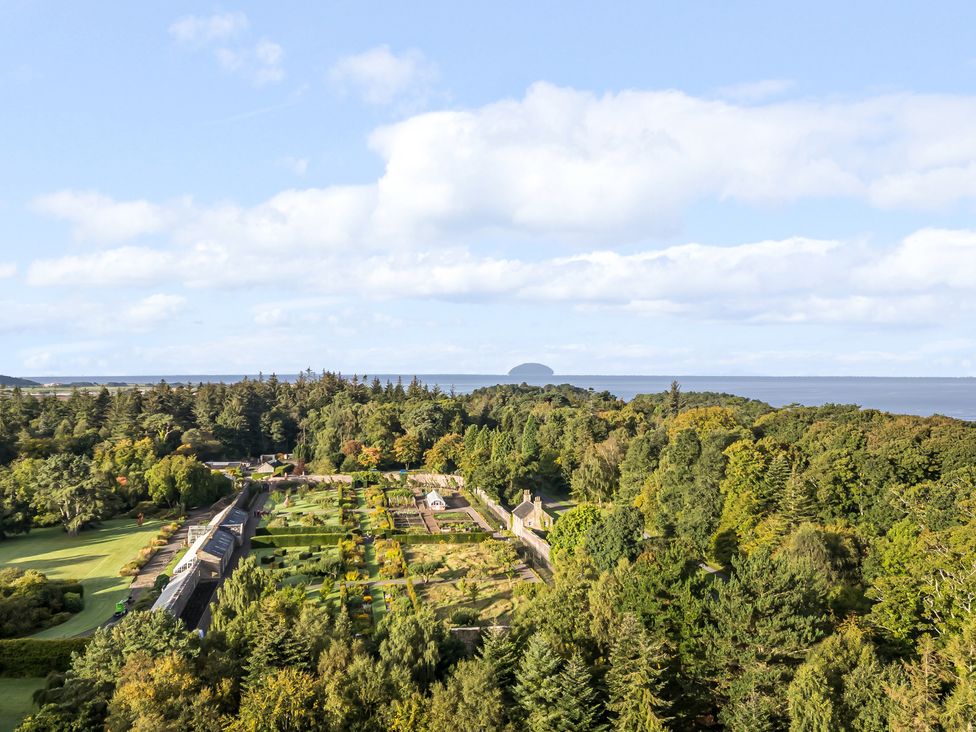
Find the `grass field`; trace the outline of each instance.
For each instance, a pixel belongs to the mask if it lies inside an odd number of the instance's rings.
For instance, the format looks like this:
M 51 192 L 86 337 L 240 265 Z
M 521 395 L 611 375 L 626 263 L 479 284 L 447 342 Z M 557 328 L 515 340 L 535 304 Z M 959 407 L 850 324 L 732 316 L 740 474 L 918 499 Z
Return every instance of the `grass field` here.
M 60 527 L 35 529 L 26 535 L 10 538 L 0 542 L 0 564 L 38 570 L 52 579 L 77 579 L 84 585 L 84 609 L 66 622 L 35 634 L 39 638 L 59 638 L 80 635 L 97 627 L 112 616 L 116 602 L 127 597 L 132 578 L 118 576 L 119 570 L 139 552 L 160 530 L 163 522 L 156 520 L 147 521 L 139 528 L 134 519 L 117 519 L 103 522 L 100 528 L 83 531 L 77 536 L 68 536 Z
M 35 691 L 45 687 L 45 678 L 0 678 L 0 732 L 8 732 L 15 729 L 26 715 L 34 710 L 32 696 Z

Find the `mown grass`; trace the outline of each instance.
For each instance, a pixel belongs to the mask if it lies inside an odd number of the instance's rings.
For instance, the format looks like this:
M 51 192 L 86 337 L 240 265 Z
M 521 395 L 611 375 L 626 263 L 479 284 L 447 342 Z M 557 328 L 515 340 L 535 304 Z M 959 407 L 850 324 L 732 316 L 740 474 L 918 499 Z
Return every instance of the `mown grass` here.
M 45 687 L 45 678 L 0 678 L 0 732 L 8 732 L 15 729 L 26 716 L 34 711 L 32 696 L 35 691 Z
M 65 638 L 83 634 L 97 627 L 112 616 L 116 602 L 127 598 L 132 578 L 119 576 L 118 572 L 127 562 L 135 558 L 140 550 L 159 532 L 163 522 L 149 519 L 140 528 L 134 519 L 116 519 L 103 522 L 99 528 L 82 531 L 76 536 L 70 536 L 58 527 L 35 529 L 26 535 L 12 537 L 0 542 L 0 565 L 39 570 L 52 579 L 76 579 L 84 585 L 84 609 L 66 622 L 35 634 L 39 638 Z

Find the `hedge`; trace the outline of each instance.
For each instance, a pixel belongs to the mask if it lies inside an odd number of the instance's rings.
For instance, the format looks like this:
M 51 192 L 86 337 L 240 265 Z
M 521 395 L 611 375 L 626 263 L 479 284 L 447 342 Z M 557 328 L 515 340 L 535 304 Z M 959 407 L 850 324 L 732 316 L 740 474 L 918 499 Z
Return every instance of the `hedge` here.
M 340 533 L 333 531 L 325 531 L 324 529 L 332 527 L 298 526 L 287 526 L 283 527 L 259 527 L 255 532 L 255 536 L 267 536 L 272 535 L 277 536 L 284 535 L 307 534 L 329 534 Z
M 492 534 L 485 532 L 470 532 L 465 533 L 423 534 L 404 534 L 391 537 L 402 544 L 436 544 L 440 543 L 449 544 L 460 544 L 479 543 L 491 538 Z
M 69 668 L 72 652 L 82 652 L 91 638 L 47 639 L 24 639 L 0 639 L 0 677 L 24 678 L 29 677 L 44 677 L 52 671 L 63 672 Z
M 251 539 L 251 547 L 256 548 L 291 547 L 309 546 L 314 544 L 325 545 L 336 545 L 342 540 L 347 538 L 347 534 L 305 533 L 307 534 L 293 534 L 262 536 L 256 536 Z

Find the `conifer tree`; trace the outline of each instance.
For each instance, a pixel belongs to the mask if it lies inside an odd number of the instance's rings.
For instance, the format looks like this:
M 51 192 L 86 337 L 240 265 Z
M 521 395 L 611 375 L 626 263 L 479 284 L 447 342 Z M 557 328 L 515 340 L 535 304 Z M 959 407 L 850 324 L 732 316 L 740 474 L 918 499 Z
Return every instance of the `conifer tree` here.
M 805 522 L 815 521 L 817 515 L 816 506 L 809 481 L 800 477 L 794 469 L 786 483 L 780 499 L 780 512 L 791 526 L 795 526 Z
M 657 732 L 666 729 L 661 711 L 665 705 L 659 695 L 661 685 L 659 665 L 665 660 L 662 647 L 652 643 L 634 614 L 626 613 L 621 620 L 616 637 L 611 647 L 610 664 L 606 680 L 609 693 L 608 709 L 613 713 L 612 729 L 622 732 Z
M 607 727 L 600 722 L 601 708 L 597 695 L 593 688 L 591 675 L 579 652 L 575 651 L 558 676 L 559 693 L 552 711 L 553 717 L 550 729 L 560 732 L 602 732 Z
M 518 665 L 518 655 L 516 647 L 509 633 L 501 628 L 494 627 L 486 630 L 480 655 L 483 660 L 489 665 L 499 686 L 506 695 L 515 682 L 515 676 Z
M 516 678 L 515 695 L 522 712 L 523 728 L 532 732 L 549 732 L 554 729 L 552 723 L 554 718 L 553 711 L 560 696 L 561 689 L 558 676 L 562 661 L 553 649 L 550 640 L 540 633 L 536 633 L 528 641 Z

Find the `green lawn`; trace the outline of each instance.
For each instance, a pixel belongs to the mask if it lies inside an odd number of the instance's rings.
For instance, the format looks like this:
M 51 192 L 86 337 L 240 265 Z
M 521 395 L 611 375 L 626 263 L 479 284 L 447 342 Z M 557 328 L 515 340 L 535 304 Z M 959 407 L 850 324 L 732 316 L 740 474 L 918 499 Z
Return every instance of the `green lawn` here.
M 35 691 L 45 687 L 45 678 L 0 678 L 0 732 L 8 732 L 15 729 L 26 715 L 34 711 L 32 696 Z
M 37 638 L 59 638 L 80 635 L 97 627 L 113 615 L 115 603 L 126 598 L 132 578 L 119 576 L 118 572 L 127 562 L 135 558 L 140 550 L 159 532 L 163 522 L 151 519 L 138 528 L 135 519 L 117 519 L 103 522 L 101 528 L 86 530 L 73 538 L 57 527 L 32 530 L 28 535 L 10 538 L 0 542 L 0 565 L 10 565 L 42 572 L 52 579 L 77 579 L 84 585 L 84 609 L 66 622 L 35 634 Z

